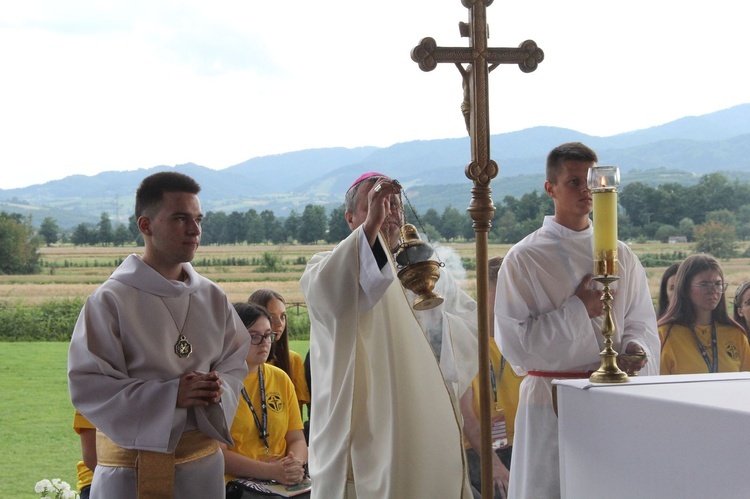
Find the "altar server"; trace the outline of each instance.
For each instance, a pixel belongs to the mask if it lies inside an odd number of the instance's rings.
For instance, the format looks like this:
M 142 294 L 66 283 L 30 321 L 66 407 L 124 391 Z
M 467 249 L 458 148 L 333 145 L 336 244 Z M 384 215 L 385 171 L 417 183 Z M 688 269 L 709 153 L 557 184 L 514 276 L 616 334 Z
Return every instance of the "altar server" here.
M 518 375 L 528 374 L 521 386 L 511 466 L 509 497 L 513 499 L 543 498 L 552 499 L 560 496 L 557 417 L 553 410 L 553 378 L 586 378 L 599 367 L 603 340 L 601 332 L 603 309 L 601 285 L 592 280 L 593 260 L 591 220 L 592 194 L 587 185 L 588 170 L 599 161 L 594 151 L 578 142 L 560 145 L 549 153 L 547 160 L 545 190 L 554 201 L 554 216 L 545 217 L 542 227 L 519 242 L 508 253 L 499 272 L 495 309 L 495 336 L 502 352 Z M 660 346 L 656 326 L 656 319 L 645 272 L 638 259 L 626 244 L 618 241 L 619 279 L 611 287 L 614 297 L 612 314 L 616 330 L 612 338 L 615 351 L 646 354 L 642 361 L 635 363 L 621 362 L 621 368 L 646 374 L 658 374 Z
M 175 172 L 159 172 L 144 179 L 136 192 L 135 215 L 146 246 L 142 256 L 130 255 L 86 301 L 72 335 L 68 360 L 69 390 L 74 407 L 97 428 L 97 461 L 91 489 L 91 498 L 177 497 L 184 498 L 224 497 L 224 461 L 217 442 L 232 444 L 229 431 L 234 416 L 242 383 L 247 373 L 245 359 L 251 338 L 221 288 L 197 273 L 190 264 L 200 243 L 202 214 L 197 194 L 201 188 L 191 177 Z

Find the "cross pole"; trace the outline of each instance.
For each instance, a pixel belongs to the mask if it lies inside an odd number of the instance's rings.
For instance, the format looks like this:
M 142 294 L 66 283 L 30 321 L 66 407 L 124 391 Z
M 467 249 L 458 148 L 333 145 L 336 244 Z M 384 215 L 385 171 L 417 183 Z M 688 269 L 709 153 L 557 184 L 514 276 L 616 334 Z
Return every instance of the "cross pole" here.
M 470 47 L 439 47 L 433 38 L 424 38 L 411 52 L 411 58 L 424 71 L 432 71 L 440 63 L 454 63 L 462 74 L 465 99 L 462 105 L 471 141 L 471 163 L 465 167 L 466 176 L 474 182 L 471 201 L 468 210 L 472 218 L 476 244 L 477 289 L 480 392 L 481 451 L 482 477 L 482 498 L 489 499 L 494 497 L 494 485 L 492 469 L 492 450 L 491 432 L 489 352 L 489 319 L 487 298 L 489 293 L 488 258 L 488 236 L 495 209 L 491 197 L 490 181 L 498 174 L 498 166 L 490 157 L 490 136 L 488 94 L 488 74 L 500 64 L 517 64 L 523 73 L 533 72 L 544 57 L 543 51 L 531 40 L 524 41 L 518 48 L 489 48 L 486 9 L 494 0 L 461 0 L 462 5 L 469 10 L 469 23 L 459 23 L 461 36 L 470 38 Z

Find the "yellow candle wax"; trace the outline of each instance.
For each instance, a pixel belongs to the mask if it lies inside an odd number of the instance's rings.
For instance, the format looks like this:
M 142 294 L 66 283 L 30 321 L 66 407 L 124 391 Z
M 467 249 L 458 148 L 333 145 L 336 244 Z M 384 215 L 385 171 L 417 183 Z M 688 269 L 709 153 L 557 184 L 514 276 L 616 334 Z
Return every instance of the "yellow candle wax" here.
M 617 273 L 617 190 L 610 190 L 596 191 L 592 192 L 593 202 L 593 252 L 597 274 L 607 274 L 612 275 Z

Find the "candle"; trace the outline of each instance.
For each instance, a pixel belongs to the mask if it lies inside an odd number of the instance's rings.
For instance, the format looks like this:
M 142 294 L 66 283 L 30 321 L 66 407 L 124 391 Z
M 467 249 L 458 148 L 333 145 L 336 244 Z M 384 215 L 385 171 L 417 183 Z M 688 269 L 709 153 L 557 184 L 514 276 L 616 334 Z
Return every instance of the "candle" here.
M 618 271 L 617 246 L 617 187 L 619 183 L 619 171 L 616 167 L 596 167 L 590 168 L 588 183 L 592 192 L 593 204 L 593 239 L 594 275 L 616 275 Z

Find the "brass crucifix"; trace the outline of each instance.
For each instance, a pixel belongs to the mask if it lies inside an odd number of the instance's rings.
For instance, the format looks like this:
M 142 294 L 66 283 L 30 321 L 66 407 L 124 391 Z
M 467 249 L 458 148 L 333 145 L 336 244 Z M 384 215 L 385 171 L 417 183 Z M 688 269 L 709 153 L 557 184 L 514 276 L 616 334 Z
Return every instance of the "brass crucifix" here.
M 488 74 L 500 64 L 517 64 L 523 72 L 533 72 L 545 56 L 534 41 L 527 40 L 517 48 L 488 48 L 488 31 L 486 19 L 486 7 L 492 4 L 493 0 L 461 0 L 462 5 L 469 10 L 469 23 L 459 23 L 461 36 L 470 38 L 470 47 L 438 47 L 433 38 L 425 38 L 411 51 L 411 57 L 423 71 L 432 71 L 440 63 L 455 63 L 463 77 L 464 99 L 462 106 L 471 142 L 471 163 L 465 167 L 466 176 L 474 182 L 471 201 L 468 210 L 473 221 L 476 244 L 478 326 L 481 424 L 482 498 L 494 498 L 494 483 L 492 479 L 492 448 L 490 424 L 491 417 L 490 406 L 489 338 L 488 289 L 488 236 L 495 209 L 491 197 L 490 181 L 498 174 L 498 166 L 490 157 L 490 138 L 488 92 Z

